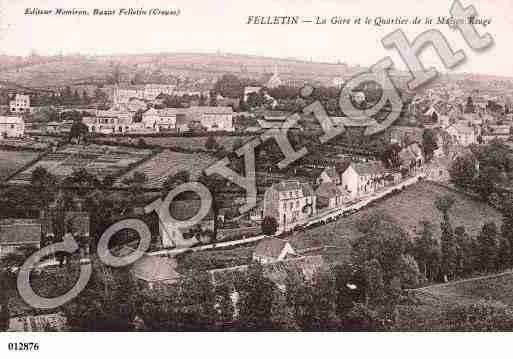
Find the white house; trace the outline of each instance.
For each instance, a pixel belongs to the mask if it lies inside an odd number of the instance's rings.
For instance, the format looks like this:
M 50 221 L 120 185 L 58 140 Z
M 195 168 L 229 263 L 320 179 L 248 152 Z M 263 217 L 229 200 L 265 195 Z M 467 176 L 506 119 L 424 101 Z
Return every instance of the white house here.
M 10 101 L 9 106 L 10 111 L 13 113 L 25 113 L 30 111 L 30 97 L 27 95 L 16 94 L 14 99 Z
M 162 130 L 174 130 L 176 127 L 176 122 L 177 116 L 182 112 L 181 109 L 168 108 L 159 110 L 157 109 L 151 109 L 145 112 L 142 116 L 142 121 L 145 128 L 154 130 L 154 132 L 159 132 Z
M 458 143 L 463 146 L 468 146 L 472 144 L 477 143 L 477 137 L 475 128 L 464 123 L 461 121 L 447 127 L 444 129 L 452 138 L 454 142 Z
M 377 161 L 371 161 L 373 162 L 361 163 L 351 163 L 342 174 L 342 185 L 345 190 L 349 192 L 349 194 L 352 199 L 360 197 L 363 195 L 372 193 L 386 185 L 385 176 L 386 178 L 386 171 L 382 163 Z
M 98 110 L 95 117 L 84 117 L 82 122 L 88 127 L 89 132 L 93 133 L 110 134 L 123 134 L 131 131 L 131 128 L 133 124 L 133 118 L 130 112 L 114 108 L 106 111 Z
M 187 116 L 193 122 L 199 123 L 203 127 L 207 129 L 207 131 L 223 131 L 232 132 L 234 131 L 233 120 L 234 113 L 232 108 L 227 106 L 220 106 L 216 107 L 212 106 L 192 106 L 188 109 Z
M 291 230 L 302 222 L 301 221 L 316 213 L 316 198 L 313 190 L 309 184 L 299 182 L 292 179 L 292 181 L 286 181 L 275 184 L 266 190 L 264 197 L 264 217 L 270 217 L 275 218 L 278 224 L 278 228 L 277 233 Z
M 25 124 L 24 120 L 20 117 L 14 116 L 0 116 L 0 138 L 5 138 L 9 137 L 18 138 L 23 137 L 25 128 Z

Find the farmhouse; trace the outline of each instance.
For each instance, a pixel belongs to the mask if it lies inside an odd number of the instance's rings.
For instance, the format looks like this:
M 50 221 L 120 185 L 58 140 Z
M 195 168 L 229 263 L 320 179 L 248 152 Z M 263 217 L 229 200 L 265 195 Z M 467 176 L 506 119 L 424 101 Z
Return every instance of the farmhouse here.
M 449 126 L 444 129 L 452 138 L 454 142 L 458 143 L 463 146 L 468 146 L 471 144 L 477 143 L 477 137 L 475 128 L 461 122 L 459 122 Z
M 0 116 L 0 138 L 6 138 L 8 137 L 19 138 L 24 136 L 25 126 L 25 122 L 21 117 L 13 116 Z
M 296 251 L 292 246 L 289 241 L 275 237 L 268 236 L 261 240 L 260 240 L 253 253 L 253 261 L 256 261 L 262 264 L 267 264 L 272 263 L 283 260 L 291 256 L 293 257 L 296 255 Z
M 339 207 L 343 204 L 347 202 L 350 198 L 348 191 L 344 190 L 342 186 L 338 186 L 333 182 L 324 182 L 316 189 L 317 205 L 318 209 L 325 208 L 329 209 L 333 209 Z
M 2 219 L 0 222 L 0 257 L 3 257 L 8 254 L 14 252 L 18 249 L 25 247 L 29 247 L 40 248 L 41 242 L 41 223 L 39 220 L 31 219 Z
M 268 216 L 275 218 L 278 224 L 278 232 L 290 231 L 299 224 L 304 219 L 316 213 L 316 199 L 314 191 L 309 184 L 299 182 L 292 179 L 292 181 L 285 181 L 274 185 L 267 189 L 264 195 L 264 217 Z

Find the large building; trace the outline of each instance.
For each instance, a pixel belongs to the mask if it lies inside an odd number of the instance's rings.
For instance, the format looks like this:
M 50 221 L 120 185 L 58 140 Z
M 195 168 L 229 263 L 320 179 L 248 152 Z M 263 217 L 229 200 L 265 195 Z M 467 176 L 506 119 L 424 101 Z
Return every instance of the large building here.
M 20 117 L 16 116 L 0 116 L 0 138 L 9 138 L 7 137 L 15 138 L 24 137 L 25 125 L 24 120 Z
M 275 218 L 278 224 L 277 234 L 294 229 L 296 226 L 301 225 L 303 220 L 316 213 L 316 199 L 314 191 L 309 184 L 293 181 L 285 181 L 274 185 L 267 189 L 264 196 L 264 217 L 270 217 Z
M 25 113 L 30 112 L 30 97 L 27 95 L 16 94 L 14 99 L 10 101 L 9 106 L 9 108 L 10 112 L 15 113 Z
M 93 133 L 108 134 L 122 134 L 131 132 L 131 127 L 133 123 L 133 115 L 127 111 L 111 109 L 106 111 L 98 110 L 95 117 L 84 117 L 83 122 L 88 128 L 89 132 Z

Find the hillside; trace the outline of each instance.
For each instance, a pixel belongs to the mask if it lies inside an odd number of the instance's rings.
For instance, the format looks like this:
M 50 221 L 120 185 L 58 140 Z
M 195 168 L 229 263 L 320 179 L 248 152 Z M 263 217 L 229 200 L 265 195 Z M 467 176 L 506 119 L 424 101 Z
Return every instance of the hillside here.
M 384 211 L 413 236 L 415 233 L 415 229 L 421 220 L 429 220 L 434 224 L 436 237 L 440 237 L 440 225 L 442 218 L 440 213 L 434 206 L 434 201 L 437 196 L 451 194 L 455 199 L 455 203 L 450 212 L 450 216 L 453 227 L 464 226 L 469 234 L 474 236 L 478 234 L 483 224 L 488 221 L 494 221 L 499 226 L 503 220 L 499 212 L 483 203 L 470 198 L 466 196 L 429 182 L 421 182 L 406 189 L 401 193 L 379 202 L 355 215 L 309 230 L 295 234 L 294 238 L 301 241 L 321 240 L 325 243 L 347 248 L 349 256 L 351 239 L 358 238 L 361 234 L 356 227 L 356 223 L 365 215 L 378 211 Z

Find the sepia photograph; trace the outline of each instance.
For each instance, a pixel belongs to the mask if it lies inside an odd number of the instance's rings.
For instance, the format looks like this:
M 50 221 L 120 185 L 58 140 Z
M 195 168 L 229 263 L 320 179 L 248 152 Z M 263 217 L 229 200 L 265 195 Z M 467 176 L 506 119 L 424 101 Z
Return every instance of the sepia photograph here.
M 92 343 L 115 338 L 124 344 L 172 340 L 191 333 L 192 346 L 200 340 L 245 338 L 245 346 L 285 338 L 288 346 L 329 332 L 334 343 L 378 332 L 394 338 L 399 334 L 448 340 L 453 333 L 513 331 L 513 3 L 508 0 L 359 0 L 275 0 L 245 1 L 215 0 L 0 0 L 0 333 L 1 345 L 7 356 L 22 352 L 51 354 L 44 341 L 70 338 L 70 351 L 83 340 L 71 333 L 89 333 Z M 325 346 L 321 351 L 298 356 L 331 355 Z

